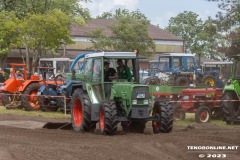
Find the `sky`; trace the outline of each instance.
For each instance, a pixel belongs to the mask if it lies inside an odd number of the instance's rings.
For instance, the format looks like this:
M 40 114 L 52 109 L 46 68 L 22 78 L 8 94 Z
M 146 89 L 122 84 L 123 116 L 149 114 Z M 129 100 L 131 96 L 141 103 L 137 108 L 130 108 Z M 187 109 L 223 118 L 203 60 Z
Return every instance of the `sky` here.
M 110 11 L 112 12 L 119 8 L 123 9 L 127 9 L 131 11 L 134 11 L 138 9 L 150 20 L 152 24 L 156 25 L 159 24 L 160 28 L 165 28 L 168 24 L 168 22 L 171 17 L 175 17 L 180 13 L 184 11 L 191 11 L 198 14 L 199 16 L 202 20 L 206 20 L 209 16 L 215 18 L 215 16 L 219 10 L 218 8 L 218 4 L 215 2 L 209 2 L 206 0 L 92 0 L 92 3 L 82 3 L 83 7 L 85 7 L 89 9 L 91 13 L 91 16 L 95 18 L 96 16 L 100 15 L 104 12 L 108 12 Z

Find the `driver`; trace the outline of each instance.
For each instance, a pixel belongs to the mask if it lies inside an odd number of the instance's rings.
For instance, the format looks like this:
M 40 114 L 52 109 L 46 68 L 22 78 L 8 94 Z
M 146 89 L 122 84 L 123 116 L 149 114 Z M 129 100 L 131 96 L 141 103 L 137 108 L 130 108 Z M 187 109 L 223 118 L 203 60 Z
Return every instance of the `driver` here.
M 110 68 L 109 65 L 110 63 L 107 61 L 105 61 L 104 64 L 104 81 L 107 82 L 111 82 L 113 78 L 114 79 L 119 77 L 118 76 L 115 69 L 114 68 Z

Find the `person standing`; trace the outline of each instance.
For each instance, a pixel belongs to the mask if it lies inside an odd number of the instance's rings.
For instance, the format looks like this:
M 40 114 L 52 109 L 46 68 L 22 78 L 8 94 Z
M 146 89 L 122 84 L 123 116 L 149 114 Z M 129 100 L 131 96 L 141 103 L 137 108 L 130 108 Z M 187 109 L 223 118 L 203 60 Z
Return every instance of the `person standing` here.
M 4 75 L 4 71 L 1 70 L 1 67 L 0 70 L 0 83 L 4 83 L 6 79 L 5 79 Z

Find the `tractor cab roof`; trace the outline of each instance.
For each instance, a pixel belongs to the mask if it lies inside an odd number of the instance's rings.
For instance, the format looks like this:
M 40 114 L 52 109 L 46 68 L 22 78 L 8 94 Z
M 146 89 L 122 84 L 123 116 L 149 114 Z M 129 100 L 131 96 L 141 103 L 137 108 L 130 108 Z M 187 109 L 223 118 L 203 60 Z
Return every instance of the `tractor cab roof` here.
M 85 58 L 90 58 L 101 57 L 115 59 L 136 59 L 137 56 L 135 52 L 98 52 L 94 53 L 90 53 L 85 55 Z
M 158 57 L 167 57 L 171 56 L 172 57 L 190 57 L 188 56 L 193 57 L 194 57 L 194 55 L 189 53 L 163 53 L 158 55 L 160 56 Z

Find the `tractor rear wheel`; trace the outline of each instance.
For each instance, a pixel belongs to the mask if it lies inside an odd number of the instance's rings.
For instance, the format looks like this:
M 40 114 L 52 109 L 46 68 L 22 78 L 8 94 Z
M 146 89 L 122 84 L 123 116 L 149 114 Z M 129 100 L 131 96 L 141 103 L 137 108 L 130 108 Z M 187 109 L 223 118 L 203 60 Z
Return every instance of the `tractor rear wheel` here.
M 208 107 L 202 106 L 198 108 L 195 114 L 195 121 L 198 123 L 206 123 L 210 121 L 211 119 L 211 111 Z
M 30 83 L 25 89 L 22 96 L 21 97 L 21 106 L 26 109 L 25 110 L 29 111 L 38 110 L 40 109 L 39 101 L 39 97 L 37 95 L 38 90 L 40 87 L 41 86 L 37 83 Z
M 85 131 L 89 131 L 93 129 L 94 129 L 95 125 L 94 125 L 95 123 L 91 121 L 91 111 L 92 105 L 88 96 L 86 92 L 85 94 L 82 89 L 76 89 L 72 97 L 71 106 L 71 120 L 73 129 L 78 132 Z
M 206 76 L 204 77 L 203 78 L 203 83 L 208 86 L 210 87 L 214 87 L 215 85 L 215 80 L 213 76 Z
M 154 104 L 154 106 L 152 114 L 153 117 L 158 117 L 158 121 L 152 121 L 153 131 L 155 134 L 160 132 L 164 133 L 168 133 L 172 131 L 173 125 L 173 108 L 170 102 L 169 101 L 161 100 L 157 100 Z
M 117 130 L 118 122 L 118 117 L 117 108 L 115 103 L 116 102 L 108 100 L 110 101 L 103 101 L 100 106 L 99 115 L 99 127 L 102 135 L 103 134 L 108 135 L 112 135 L 116 134 Z
M 236 101 L 231 101 L 233 102 L 229 101 L 230 102 L 223 101 L 222 103 L 223 115 L 225 121 L 229 124 L 231 123 L 231 119 L 238 119 L 240 116 L 240 102 Z M 229 92 L 225 92 L 223 96 L 222 95 L 222 100 L 238 100 L 238 97 L 233 93 Z
M 176 80 L 176 85 L 179 86 L 189 86 L 189 81 L 187 77 L 178 77 Z

